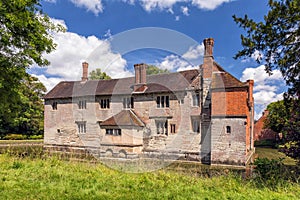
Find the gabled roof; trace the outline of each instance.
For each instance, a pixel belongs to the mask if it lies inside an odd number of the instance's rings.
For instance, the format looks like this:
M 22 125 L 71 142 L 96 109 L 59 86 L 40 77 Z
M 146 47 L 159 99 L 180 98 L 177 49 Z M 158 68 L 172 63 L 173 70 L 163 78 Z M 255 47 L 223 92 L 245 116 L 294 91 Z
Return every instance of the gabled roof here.
M 231 88 L 244 87 L 248 86 L 248 83 L 246 82 L 242 82 L 240 81 L 232 75 L 223 69 L 220 65 L 215 62 L 214 61 L 214 65 L 217 69 L 217 71 L 214 71 L 212 75 L 212 89 L 227 88 Z
M 44 99 L 68 98 L 75 97 L 85 96 L 102 95 L 110 95 L 131 94 L 133 91 L 133 87 L 135 79 L 133 76 L 128 78 L 115 79 L 107 80 L 92 80 L 84 82 L 80 81 L 65 81 L 61 82 L 57 85 L 48 93 L 44 97 Z M 154 75 L 147 76 L 147 88 L 142 92 L 145 93 L 168 92 L 182 91 L 189 87 L 195 78 L 199 75 L 199 71 L 196 69 L 178 72 Z
M 132 110 L 122 110 L 121 112 L 111 117 L 100 123 L 100 126 L 129 126 L 140 127 L 144 127 L 145 125 L 145 124 Z

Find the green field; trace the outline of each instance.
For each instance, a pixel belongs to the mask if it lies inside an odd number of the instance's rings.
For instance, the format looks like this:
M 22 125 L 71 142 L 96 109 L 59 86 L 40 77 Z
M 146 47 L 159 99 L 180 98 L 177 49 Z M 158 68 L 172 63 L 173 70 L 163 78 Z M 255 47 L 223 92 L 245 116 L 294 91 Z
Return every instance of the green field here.
M 258 158 L 267 158 L 271 160 L 272 159 L 283 159 L 283 163 L 286 165 L 296 165 L 296 164 L 295 160 L 291 158 L 286 156 L 284 153 L 280 152 L 278 152 L 278 149 L 270 148 L 266 148 L 256 147 L 255 150 L 255 152 Z
M 23 159 L 5 154 L 0 154 L 0 199 L 300 199 L 300 185 L 287 182 L 272 189 L 256 183 L 252 180 L 248 180 L 242 179 L 240 175 L 229 173 L 229 175 L 216 176 L 211 178 L 206 178 L 198 175 L 162 170 L 149 173 L 140 173 L 136 174 L 113 170 L 99 163 L 86 162 L 64 161 L 53 157 L 44 159 L 38 158 L 34 159 L 24 158 Z

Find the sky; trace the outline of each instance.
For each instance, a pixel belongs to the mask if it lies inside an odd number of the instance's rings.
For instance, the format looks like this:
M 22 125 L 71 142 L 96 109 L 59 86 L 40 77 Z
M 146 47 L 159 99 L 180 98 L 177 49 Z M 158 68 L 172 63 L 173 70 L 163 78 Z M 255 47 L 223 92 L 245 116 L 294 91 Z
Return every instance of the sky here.
M 113 78 L 118 78 L 134 76 L 133 65 L 137 63 L 144 63 L 156 65 L 160 68 L 175 71 L 197 68 L 202 63 L 204 48 L 203 39 L 210 37 L 214 38 L 214 59 L 227 71 L 243 82 L 252 78 L 255 82 L 254 92 L 255 106 L 255 118 L 258 118 L 269 103 L 282 99 L 282 94 L 286 90 L 281 73 L 274 69 L 272 77 L 265 73 L 264 66 L 256 63 L 255 58 L 261 55 L 257 51 L 249 58 L 233 59 L 235 54 L 242 49 L 240 35 L 244 33 L 233 20 L 232 15 L 241 17 L 246 14 L 256 21 L 262 21 L 264 16 L 268 11 L 267 0 L 41 0 L 42 9 L 54 22 L 62 25 L 66 28 L 66 32 L 51 33 L 54 41 L 57 45 L 56 50 L 49 54 L 43 55 L 52 63 L 46 67 L 41 67 L 34 65 L 28 70 L 29 73 L 39 78 L 49 91 L 60 81 L 80 80 L 82 71 L 81 63 L 85 61 L 89 62 L 89 71 L 99 68 Z

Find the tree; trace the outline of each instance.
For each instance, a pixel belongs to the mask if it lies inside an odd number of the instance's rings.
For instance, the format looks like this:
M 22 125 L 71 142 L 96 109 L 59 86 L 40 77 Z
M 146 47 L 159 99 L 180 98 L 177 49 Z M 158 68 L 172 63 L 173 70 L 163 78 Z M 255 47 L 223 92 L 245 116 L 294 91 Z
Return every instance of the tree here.
M 146 70 L 147 75 L 151 75 L 165 73 L 169 73 L 169 70 L 165 69 L 164 70 L 157 67 L 153 65 L 149 65 L 147 68 L 147 72 Z
M 272 70 L 276 69 L 280 70 L 288 86 L 290 86 L 289 93 L 291 95 L 296 95 L 299 99 L 300 95 L 300 17 L 300 0 L 269 0 L 268 4 L 270 8 L 269 12 L 264 18 L 264 22 L 256 22 L 247 16 L 240 18 L 233 16 L 235 22 L 246 31 L 246 35 L 241 35 L 241 42 L 244 48 L 236 54 L 235 58 L 250 57 L 257 51 L 262 55 L 257 57 L 257 62 L 264 64 L 267 72 L 272 74 Z
M 43 134 L 43 113 L 44 107 L 42 99 L 43 94 L 46 92 L 46 88 L 37 78 L 27 74 L 22 80 L 20 86 L 16 92 L 19 98 L 15 100 L 16 104 L 13 104 L 13 106 L 10 110 L 14 112 L 13 118 L 8 118 L 3 116 L 1 117 L 0 126 L 2 129 L 0 132 L 2 136 L 8 133 L 15 133 L 27 135 Z
M 286 109 L 286 106 L 284 101 L 283 100 L 279 101 L 270 103 L 267 107 L 268 114 L 266 119 L 264 123 L 264 125 L 266 128 L 270 128 L 272 130 L 277 133 L 282 133 L 287 125 L 290 117 L 290 111 Z
M 48 16 L 43 13 L 38 0 L 0 0 L 0 66 L 1 70 L 0 77 L 0 133 L 7 129 L 5 124 L 14 121 L 18 116 L 22 109 L 20 102 L 22 102 L 22 96 L 20 92 L 23 86 L 22 82 L 28 75 L 25 70 L 31 65 L 34 64 L 41 66 L 49 65 L 49 61 L 42 57 L 44 53 L 49 53 L 56 48 L 50 33 L 54 31 L 63 31 L 62 26 L 53 24 Z
M 259 52 L 260 56 L 258 56 L 256 62 L 265 64 L 265 69 L 270 75 L 274 69 L 279 69 L 281 72 L 286 83 L 289 88 L 287 93 L 285 93 L 284 105 L 286 110 L 290 112 L 287 123 L 283 126 L 282 130 L 286 136 L 287 143 L 285 147 L 285 153 L 299 160 L 300 161 L 300 100 L 300 16 L 300 0 L 269 0 L 268 4 L 270 9 L 262 22 L 256 22 L 246 15 L 242 18 L 233 16 L 235 22 L 246 31 L 245 35 L 241 35 L 241 41 L 243 49 L 236 54 L 234 58 L 251 57 L 255 52 Z M 276 127 L 280 129 L 282 127 Z
M 112 78 L 104 72 L 103 71 L 102 73 L 100 68 L 97 68 L 97 69 L 90 72 L 89 75 L 89 79 L 92 80 L 108 80 Z

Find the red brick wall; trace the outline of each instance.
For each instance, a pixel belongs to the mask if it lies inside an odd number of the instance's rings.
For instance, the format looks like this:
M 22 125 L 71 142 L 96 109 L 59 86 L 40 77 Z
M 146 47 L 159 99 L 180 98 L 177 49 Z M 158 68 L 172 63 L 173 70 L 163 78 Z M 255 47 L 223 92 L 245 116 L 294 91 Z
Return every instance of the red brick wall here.
M 269 129 L 264 129 L 264 122 L 266 119 L 268 112 L 265 111 L 263 114 L 263 116 L 255 123 L 254 128 L 254 140 L 256 141 L 269 139 L 271 140 L 275 140 L 276 138 L 276 133 L 273 131 Z
M 226 91 L 220 91 L 212 92 L 212 116 L 246 116 L 249 112 L 248 105 L 247 107 L 247 102 L 248 94 L 246 88 L 244 89 L 234 89 Z

